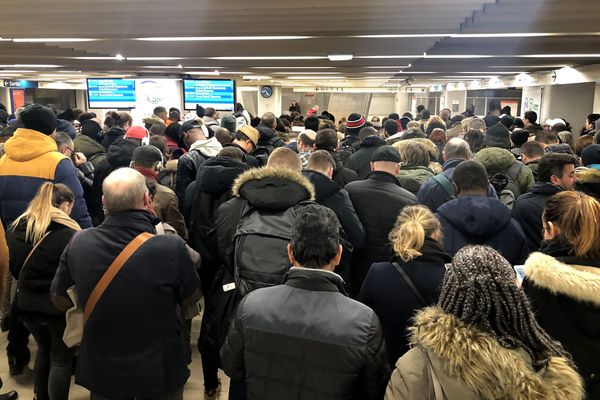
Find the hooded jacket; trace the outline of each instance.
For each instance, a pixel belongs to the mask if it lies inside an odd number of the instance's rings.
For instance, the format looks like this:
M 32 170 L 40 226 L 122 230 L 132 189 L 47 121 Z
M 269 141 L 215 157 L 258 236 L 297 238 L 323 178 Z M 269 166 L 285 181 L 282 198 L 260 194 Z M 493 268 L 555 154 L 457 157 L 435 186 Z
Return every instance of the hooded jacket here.
M 429 307 L 419 312 L 411 329 L 411 341 L 414 347 L 402 357 L 398 361 L 387 388 L 385 400 L 426 400 L 434 397 L 431 387 L 428 369 L 429 360 L 447 399 L 452 400 L 500 399 L 523 400 L 581 400 L 584 396 L 581 378 L 565 359 L 560 357 L 551 357 L 547 367 L 535 372 L 529 356 L 524 350 L 503 348 L 497 340 L 473 326 L 465 324 L 461 320 L 437 307 Z
M 513 265 L 519 265 L 524 262 L 528 254 L 528 250 L 523 231 L 517 222 L 511 218 L 511 210 L 498 200 L 484 196 L 462 196 L 441 206 L 436 214 L 442 225 L 444 250 L 453 257 L 459 250 L 469 244 L 488 245 L 496 250 Z
M 357 151 L 356 151 L 348 157 L 345 163 L 345 167 L 355 171 L 360 179 L 365 179 L 367 175 L 371 172 L 370 162 L 375 151 L 381 146 L 386 144 L 386 141 L 376 135 L 372 135 L 365 138 L 360 145 Z
M 239 379 L 246 379 L 248 400 L 324 400 L 328 399 L 351 400 L 378 400 L 382 398 L 389 375 L 389 371 L 384 352 L 385 347 L 378 318 L 370 308 L 346 297 L 340 277 L 328 271 L 299 268 L 292 268 L 286 275 L 282 285 L 257 290 L 247 295 L 239 305 L 236 317 L 221 351 L 223 368 L 229 376 Z
M 405 206 L 418 204 L 418 199 L 412 194 L 401 187 L 396 177 L 389 173 L 381 171 L 374 171 L 369 174 L 365 180 L 350 183 L 345 188 L 349 195 L 359 218 L 363 225 L 366 235 L 366 246 L 354 252 L 353 257 L 351 283 L 353 294 L 358 294 L 364 279 L 372 263 L 388 260 L 392 254 L 392 249 L 389 242 L 388 236 L 400 212 Z
M 546 199 L 564 190 L 560 187 L 547 182 L 535 182 L 530 191 L 518 197 L 515 202 L 512 209 L 512 216 L 520 225 L 524 232 L 527 242 L 528 251 L 533 252 L 538 250 L 543 239 L 542 228 L 542 215 L 544 210 Z
M 405 167 L 402 167 L 397 177 L 402 187 L 412 193 L 417 195 L 422 184 L 430 178 L 434 176 L 433 171 L 427 167 L 419 166 L 409 166 Z
M 269 152 L 274 148 L 285 146 L 285 142 L 281 139 L 277 137 L 276 131 L 269 127 L 261 123 L 255 128 L 259 131 L 260 135 L 257 147 L 265 146 L 270 147 Z
M 192 144 L 188 152 L 179 158 L 177 169 L 177 175 L 175 185 L 175 192 L 179 199 L 180 209 L 183 209 L 183 204 L 186 188 L 195 179 L 200 166 L 208 159 L 217 156 L 222 149 L 222 146 L 215 136 L 206 140 L 199 140 Z
M 164 120 L 163 120 L 158 116 L 153 114 L 143 118 L 143 120 L 142 120 L 145 125 L 151 126 L 157 123 L 160 124 L 166 125 Z
M 83 228 L 91 227 L 91 220 L 83 196 L 83 189 L 76 173 L 73 163 L 65 156 L 57 151 L 57 146 L 53 138 L 40 132 L 20 127 L 11 138 L 6 142 L 4 147 L 5 155 L 0 158 L 0 218 L 5 226 L 7 227 L 20 215 L 25 211 L 29 203 L 35 196 L 40 185 L 47 181 L 66 184 L 76 197 L 71 216 Z
M 489 176 L 498 173 L 503 173 L 515 163 L 521 163 L 516 161 L 514 155 L 508 150 L 495 147 L 482 149 L 475 156 L 475 160 L 483 164 Z M 534 183 L 534 178 L 531 169 L 525 167 L 523 164 L 515 178 L 515 181 L 519 187 L 520 193 L 515 193 L 517 196 L 527 192 Z
M 423 247 L 419 251 L 422 255 L 408 262 L 403 261 L 395 255 L 388 262 L 376 263 L 372 265 L 365 279 L 359 295 L 358 300 L 372 308 L 378 316 L 382 324 L 386 347 L 388 361 L 392 367 L 401 356 L 409 350 L 407 332 L 415 311 L 427 305 L 433 305 L 437 303 L 442 283 L 445 273 L 445 264 L 451 262 L 451 258 L 442 250 L 440 243 L 426 236 Z M 409 277 L 427 304 L 423 305 L 410 288 L 392 262 L 397 262 Z
M 84 154 L 87 160 L 93 164 L 96 169 L 106 157 L 106 151 L 104 147 L 99 143 L 93 139 L 87 136 L 80 134 L 73 140 L 74 148 L 75 152 L 80 152 Z
M 125 132 L 125 131 L 122 127 L 118 126 L 114 126 L 107 132 L 106 132 L 102 141 L 102 146 L 108 151 L 109 147 L 118 139 L 120 139 L 124 138 Z
M 592 168 L 586 168 L 578 171 L 576 175 L 578 180 L 575 184 L 574 190 L 580 191 L 593 197 L 600 201 L 600 170 Z
M 568 251 L 552 251 L 553 243 L 549 243 L 541 251 L 552 254 L 557 254 L 555 257 L 541 253 L 533 253 L 525 263 L 523 287 L 531 301 L 539 324 L 571 354 L 586 385 L 588 399 L 600 399 L 600 260 L 587 260 L 568 255 Z

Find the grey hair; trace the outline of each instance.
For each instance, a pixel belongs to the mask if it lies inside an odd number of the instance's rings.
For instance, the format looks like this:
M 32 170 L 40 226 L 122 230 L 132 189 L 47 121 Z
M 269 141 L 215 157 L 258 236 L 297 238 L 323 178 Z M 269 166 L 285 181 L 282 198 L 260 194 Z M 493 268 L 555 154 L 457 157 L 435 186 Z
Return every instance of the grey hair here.
M 102 185 L 105 211 L 107 215 L 129 210 L 140 209 L 139 204 L 143 202 L 144 194 L 148 192 L 145 179 L 143 175 L 137 171 L 131 168 L 119 168 L 111 173 L 104 181 Z
M 60 131 L 59 131 L 55 133 L 54 138 L 58 148 L 59 149 L 63 146 L 73 147 L 73 142 L 71 138 L 67 133 Z
M 448 141 L 444 147 L 443 154 L 446 160 L 457 159 L 462 159 L 469 160 L 471 157 L 471 151 L 469 145 L 465 140 L 458 138 L 453 138 Z

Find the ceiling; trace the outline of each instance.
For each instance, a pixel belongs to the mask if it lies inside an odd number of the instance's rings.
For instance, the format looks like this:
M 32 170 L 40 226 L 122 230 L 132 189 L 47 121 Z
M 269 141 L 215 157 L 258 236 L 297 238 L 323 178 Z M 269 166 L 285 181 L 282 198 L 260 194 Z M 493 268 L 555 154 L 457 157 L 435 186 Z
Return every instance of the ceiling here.
M 502 0 L 494 1 L 472 0 L 309 0 L 291 4 L 277 0 L 250 1 L 244 0 L 126 0 L 2 0 L 3 21 L 0 28 L 0 78 L 76 81 L 88 76 L 157 76 L 191 74 L 199 77 L 217 71 L 223 77 L 233 77 L 244 83 L 244 77 L 264 78 L 247 82 L 273 82 L 285 85 L 372 86 L 396 85 L 408 78 L 427 83 L 481 78 L 547 70 L 556 68 L 600 63 L 600 0 Z M 347 61 L 329 61 L 329 54 L 352 54 L 354 59 Z

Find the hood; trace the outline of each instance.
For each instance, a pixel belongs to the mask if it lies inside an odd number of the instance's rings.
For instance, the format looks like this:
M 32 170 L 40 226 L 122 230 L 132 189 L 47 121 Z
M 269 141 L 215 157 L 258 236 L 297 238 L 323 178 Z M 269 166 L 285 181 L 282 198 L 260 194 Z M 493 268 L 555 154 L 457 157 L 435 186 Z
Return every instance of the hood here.
M 246 164 L 237 161 L 228 157 L 217 157 L 208 160 L 200 166 L 196 177 L 197 187 L 199 191 L 218 195 L 230 191 L 235 180 L 238 176 L 249 168 Z
M 134 143 L 126 139 L 116 139 L 109 147 L 106 154 L 106 160 L 111 166 L 115 168 L 124 167 L 128 167 L 132 161 L 134 149 L 137 147 Z
M 546 149 L 546 153 L 558 153 L 569 154 L 573 154 L 573 152 L 569 144 L 565 143 L 561 143 L 563 144 L 557 144 L 548 146 Z
M 591 168 L 586 168 L 584 169 L 582 168 L 577 170 L 576 177 L 577 175 L 577 183 L 584 184 L 600 184 L 600 170 Z
M 258 145 L 265 144 L 276 135 L 275 131 L 272 129 L 261 123 L 255 128 L 259 131 L 260 135 L 259 141 Z
M 386 141 L 380 137 L 376 135 L 370 135 L 365 138 L 361 143 L 360 147 L 378 147 L 386 144 Z
M 560 187 L 551 183 L 545 182 L 535 182 L 530 191 L 531 193 L 536 194 L 551 196 L 560 192 L 564 190 Z
M 556 258 L 542 253 L 537 252 L 530 255 L 525 264 L 524 270 L 527 277 L 535 286 L 543 288 L 555 294 L 561 294 L 570 298 L 600 306 L 600 268 L 590 266 L 576 265 L 570 265 L 560 262 Z
M 222 144 L 218 141 L 216 137 L 211 137 L 210 139 L 204 140 L 198 140 L 190 147 L 190 151 L 195 150 L 199 151 L 204 155 L 208 157 L 216 157 L 222 149 Z
M 537 372 L 533 370 L 529 356 L 522 350 L 512 350 L 501 346 L 499 342 L 486 333 L 462 322 L 461 320 L 437 307 L 429 307 L 418 312 L 410 331 L 412 344 L 418 346 L 428 353 L 436 356 L 447 373 L 461 381 L 481 398 L 488 399 L 508 399 L 517 400 L 540 399 L 552 400 L 573 399 L 582 399 L 584 394 L 583 383 L 577 372 L 562 357 L 551 357 L 547 367 Z
M 160 123 L 164 125 L 165 123 L 161 118 L 155 115 L 149 115 L 151 116 L 144 117 L 142 121 L 144 122 L 142 123 L 149 124 Z
M 4 151 L 8 158 L 15 161 L 22 162 L 29 161 L 38 157 L 46 153 L 58 151 L 57 145 L 53 138 L 49 136 L 34 130 L 23 128 L 18 128 L 13 136 L 7 140 L 4 147 Z
M 281 168 L 267 167 L 249 170 L 239 176 L 236 180 L 232 189 L 233 195 L 245 199 L 258 209 L 273 211 L 277 211 L 284 210 L 302 201 L 315 200 L 315 192 L 314 187 L 310 181 L 299 173 L 289 169 Z
M 474 239 L 480 238 L 482 242 L 497 233 L 510 223 L 511 219 L 511 211 L 498 200 L 484 196 L 464 196 L 453 200 L 444 204 L 438 209 L 438 213 L 444 217 L 454 228 L 463 234 Z
M 401 186 L 405 189 L 413 193 L 418 192 L 419 188 L 425 181 L 434 176 L 433 172 L 429 168 L 420 166 L 416 166 L 412 167 L 402 167 L 397 177 L 400 182 Z
M 479 151 L 475 156 L 475 160 L 484 165 L 489 175 L 502 172 L 510 167 L 515 161 L 514 155 L 509 150 L 498 148 L 492 147 L 494 148 L 485 148 Z
M 327 176 L 317 171 L 307 170 L 303 172 L 303 175 L 307 177 L 314 186 L 316 194 L 315 202 L 320 203 L 332 195 L 338 192 L 342 187 L 334 181 Z
M 123 128 L 116 126 L 114 126 L 110 128 L 110 130 L 105 133 L 105 136 L 117 136 L 117 137 L 126 135 L 125 134 L 125 130 Z
M 100 143 L 96 141 L 92 138 L 88 136 L 81 134 L 76 137 L 74 141 L 75 151 L 79 151 L 89 156 L 94 154 L 101 153 L 105 153 L 105 149 Z

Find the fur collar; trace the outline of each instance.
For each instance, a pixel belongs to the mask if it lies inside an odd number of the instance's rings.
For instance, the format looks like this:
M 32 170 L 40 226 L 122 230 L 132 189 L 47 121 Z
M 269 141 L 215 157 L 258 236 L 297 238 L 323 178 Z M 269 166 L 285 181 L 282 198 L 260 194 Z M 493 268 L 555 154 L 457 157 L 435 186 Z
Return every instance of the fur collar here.
M 412 343 L 438 358 L 449 376 L 459 379 L 481 398 L 522 400 L 533 399 L 582 399 L 584 391 L 582 381 L 577 372 L 570 367 L 565 359 L 558 357 L 553 357 L 546 368 L 537 373 L 532 369 L 530 360 L 524 351 L 506 349 L 489 335 L 471 326 L 464 323 L 454 316 L 446 313 L 440 307 L 429 307 L 420 311 L 415 318 L 415 323 L 411 329 Z
M 600 183 L 600 170 L 597 170 L 592 168 L 588 168 L 584 169 L 583 168 L 577 171 L 577 176 L 578 182 L 579 180 L 581 184 L 590 183 Z
M 564 264 L 553 257 L 538 252 L 531 254 L 525 264 L 525 275 L 534 285 L 548 290 L 554 294 L 562 294 L 574 299 L 591 303 L 596 305 L 600 305 L 600 268 L 585 266 Z
M 315 192 L 313 184 L 304 176 L 300 173 L 287 168 L 277 168 L 265 166 L 261 168 L 253 168 L 239 175 L 237 179 L 236 179 L 232 188 L 232 192 L 235 197 L 240 197 L 240 190 L 243 185 L 251 181 L 260 180 L 268 178 L 278 178 L 282 180 L 287 180 L 292 181 L 303 187 L 308 192 L 310 196 L 309 200 L 314 201 L 315 197 Z

